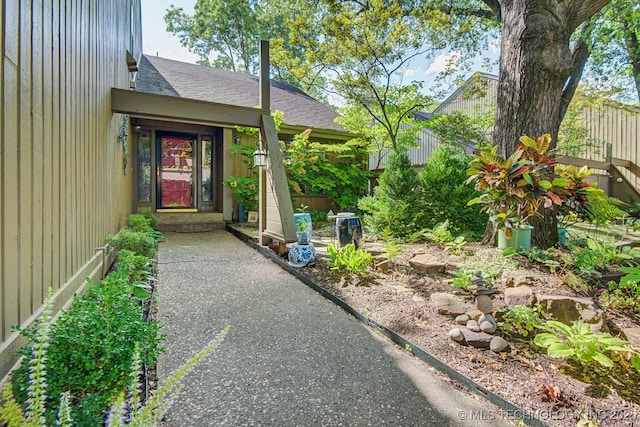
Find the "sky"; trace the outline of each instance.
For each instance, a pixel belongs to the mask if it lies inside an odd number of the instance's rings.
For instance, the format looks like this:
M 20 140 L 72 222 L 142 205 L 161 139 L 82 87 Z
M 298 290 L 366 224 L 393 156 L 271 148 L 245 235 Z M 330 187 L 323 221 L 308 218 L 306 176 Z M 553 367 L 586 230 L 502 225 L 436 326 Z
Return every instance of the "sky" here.
M 187 14 L 193 14 L 194 6 L 197 0 L 141 0 L 143 36 L 143 52 L 148 55 L 156 55 L 161 57 L 189 63 L 196 63 L 198 56 L 189 52 L 187 48 L 181 46 L 179 39 L 166 31 L 166 25 L 163 18 L 167 10 L 172 4 L 177 7 L 182 7 Z M 457 55 L 457 52 L 444 52 L 428 60 L 424 59 L 416 60 L 407 68 L 403 70 L 403 76 L 405 80 L 424 80 L 426 86 L 433 80 L 437 73 L 444 70 L 448 62 Z M 497 58 L 499 53 L 499 46 L 492 45 L 487 53 L 490 57 Z M 488 72 L 497 73 L 497 66 Z M 480 60 L 477 61 L 476 70 L 480 69 Z
M 142 14 L 143 44 L 143 52 L 148 55 L 154 55 L 183 62 L 196 63 L 198 58 L 197 55 L 190 53 L 187 48 L 181 46 L 178 37 L 166 32 L 166 25 L 163 18 L 167 10 L 172 4 L 177 7 L 182 7 L 187 14 L 192 14 L 196 0 L 141 0 Z

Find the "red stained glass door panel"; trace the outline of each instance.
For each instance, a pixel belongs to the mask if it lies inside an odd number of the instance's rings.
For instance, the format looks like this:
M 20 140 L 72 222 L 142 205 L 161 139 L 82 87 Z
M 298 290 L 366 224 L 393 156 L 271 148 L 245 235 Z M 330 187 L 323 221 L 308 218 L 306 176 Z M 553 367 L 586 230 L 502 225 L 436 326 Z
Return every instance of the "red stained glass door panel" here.
M 194 206 L 193 187 L 193 149 L 194 139 L 189 137 L 169 136 L 161 136 L 159 143 L 159 157 L 160 161 L 159 174 L 159 195 L 158 199 L 161 208 L 190 208 Z

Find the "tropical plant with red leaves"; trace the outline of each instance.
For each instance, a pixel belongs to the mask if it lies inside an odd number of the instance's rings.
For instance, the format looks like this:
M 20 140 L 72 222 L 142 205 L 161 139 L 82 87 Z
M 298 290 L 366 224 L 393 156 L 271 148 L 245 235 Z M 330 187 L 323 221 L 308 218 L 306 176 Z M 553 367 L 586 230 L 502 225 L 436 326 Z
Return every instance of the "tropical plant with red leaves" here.
M 551 208 L 555 206 L 561 206 L 568 192 L 567 187 L 572 183 L 566 178 L 555 175 L 556 160 L 547 154 L 551 139 L 549 133 L 533 139 L 525 135 L 520 138 L 521 145 L 506 161 L 497 155 L 497 145 L 490 150 L 483 150 L 470 164 L 468 184 L 475 182 L 475 188 L 483 194 L 467 202 L 470 205 L 478 203 L 484 205 L 482 210 L 488 212 L 492 221 L 504 232 L 508 239 L 511 235 L 511 230 L 526 225 L 529 218 L 540 213 L 541 208 Z

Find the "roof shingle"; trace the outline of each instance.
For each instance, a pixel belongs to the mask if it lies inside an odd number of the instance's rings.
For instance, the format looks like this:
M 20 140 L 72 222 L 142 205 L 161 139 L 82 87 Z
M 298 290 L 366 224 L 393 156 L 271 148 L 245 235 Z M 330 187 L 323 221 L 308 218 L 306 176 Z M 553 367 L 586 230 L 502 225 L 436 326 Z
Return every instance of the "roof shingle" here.
M 144 92 L 240 106 L 253 107 L 259 105 L 259 77 L 210 67 L 186 63 L 158 57 L 143 55 L 136 80 L 136 90 Z M 335 111 L 290 84 L 282 81 L 271 80 L 271 109 L 283 111 L 286 125 L 290 125 L 345 132 L 344 128 L 335 123 L 335 118 L 339 116 Z

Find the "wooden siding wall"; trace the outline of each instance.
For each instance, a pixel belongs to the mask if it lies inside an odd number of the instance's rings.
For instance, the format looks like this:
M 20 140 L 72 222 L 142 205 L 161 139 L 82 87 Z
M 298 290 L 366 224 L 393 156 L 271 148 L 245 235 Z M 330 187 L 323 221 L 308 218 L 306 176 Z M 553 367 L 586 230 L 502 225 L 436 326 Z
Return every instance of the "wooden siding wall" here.
M 86 277 L 101 278 L 106 256 L 99 248 L 104 246 L 105 236 L 117 232 L 119 225 L 133 207 L 133 176 L 131 163 L 123 174 L 123 153 L 117 137 L 123 116 L 110 113 L 110 87 L 128 88 L 130 77 L 126 61 L 127 49 L 137 59 L 142 48 L 139 0 L 3 0 L 0 24 L 0 44 L 4 48 L 0 66 L 0 150 L 0 210 L 2 214 L 0 226 L 0 379 L 16 361 L 15 351 L 24 340 L 11 331 L 12 326 L 28 326 L 40 311 L 48 288 L 53 288 L 57 308 L 66 303 L 75 291 L 82 288 Z
M 640 109 L 622 108 L 612 105 L 603 106 L 584 110 L 582 115 L 583 123 L 587 130 L 587 138 L 595 144 L 579 157 L 599 161 L 607 161 L 607 144 L 611 144 L 610 156 L 614 158 L 630 161 L 632 165 L 631 170 L 636 170 L 635 174 L 625 168 L 620 168 L 622 173 L 639 192 L 640 190 L 640 176 L 637 172 L 640 164 Z

